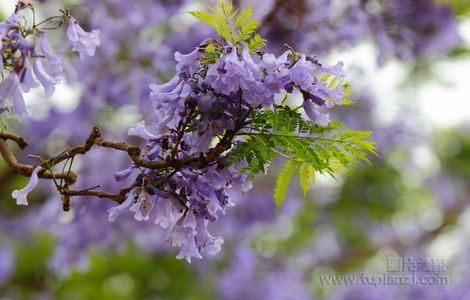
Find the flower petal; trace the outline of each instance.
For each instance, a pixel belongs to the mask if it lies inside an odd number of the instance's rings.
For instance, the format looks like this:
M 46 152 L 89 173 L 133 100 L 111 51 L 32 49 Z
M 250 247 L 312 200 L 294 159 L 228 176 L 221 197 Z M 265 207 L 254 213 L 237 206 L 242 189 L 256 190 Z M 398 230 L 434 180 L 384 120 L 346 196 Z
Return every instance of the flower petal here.
M 29 192 L 30 192 L 37 186 L 38 182 L 38 173 L 42 168 L 40 165 L 33 170 L 30 179 L 28 183 L 24 188 L 19 190 L 14 190 L 12 193 L 12 197 L 17 200 L 16 201 L 17 205 L 22 205 L 26 206 L 28 205 L 27 196 Z

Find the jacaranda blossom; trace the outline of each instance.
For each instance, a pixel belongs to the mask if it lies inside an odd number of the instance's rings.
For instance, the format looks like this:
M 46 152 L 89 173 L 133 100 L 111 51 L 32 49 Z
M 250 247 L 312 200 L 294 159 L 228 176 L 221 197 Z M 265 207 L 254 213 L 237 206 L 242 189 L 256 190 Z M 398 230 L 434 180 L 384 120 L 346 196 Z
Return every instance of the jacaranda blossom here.
M 18 205 L 22 205 L 27 206 L 28 204 L 27 197 L 30 192 L 37 186 L 38 182 L 38 173 L 42 168 L 39 166 L 34 169 L 32 173 L 29 181 L 27 185 L 22 189 L 18 190 L 14 190 L 12 193 L 12 197 L 17 200 L 16 201 L 17 206 Z
M 7 78 L 0 83 L 0 108 L 5 108 L 12 107 L 15 114 L 20 115 L 26 113 L 26 109 L 18 75 L 13 71 Z
M 96 47 L 100 45 L 99 30 L 92 30 L 91 32 L 87 32 L 81 27 L 76 19 L 71 16 L 68 21 L 67 37 L 72 43 L 72 50 L 77 52 L 80 54 L 80 58 L 83 59 L 87 56 L 93 56 L 95 53 Z

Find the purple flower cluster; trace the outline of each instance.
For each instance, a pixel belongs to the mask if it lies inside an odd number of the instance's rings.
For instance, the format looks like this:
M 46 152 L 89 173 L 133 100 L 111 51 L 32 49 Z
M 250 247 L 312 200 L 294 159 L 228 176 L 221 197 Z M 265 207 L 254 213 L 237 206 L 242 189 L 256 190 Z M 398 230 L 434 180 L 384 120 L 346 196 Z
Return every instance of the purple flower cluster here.
M 454 49 L 460 42 L 456 20 L 449 6 L 430 0 L 419 1 L 409 0 L 401 0 L 399 1 L 386 1 L 380 14 L 371 14 L 369 23 L 373 31 L 373 35 L 380 49 L 380 54 L 379 61 L 383 62 L 388 58 L 392 56 L 396 56 L 402 60 L 409 61 L 417 57 L 425 57 L 441 53 L 447 53 Z
M 91 128 L 99 122 L 106 134 L 121 137 L 125 132 L 108 122 L 103 122 L 103 112 L 111 110 L 117 112 L 123 107 L 133 107 L 144 115 L 150 112 L 148 98 L 152 81 L 165 77 L 169 69 L 175 67 L 172 61 L 173 49 L 193 49 L 200 40 L 200 32 L 192 32 L 190 41 L 187 34 L 171 34 L 167 37 L 178 39 L 169 41 L 150 38 L 149 33 L 166 31 L 170 26 L 168 21 L 181 7 L 185 1 L 166 1 L 144 0 L 138 2 L 130 0 L 84 0 L 74 14 L 84 28 L 99 28 L 101 45 L 96 50 L 95 56 L 85 60 L 77 59 L 72 61 L 76 74 L 88 74 L 74 79 L 74 72 L 64 72 L 70 82 L 78 79 L 83 91 L 76 109 L 65 112 L 53 107 L 45 119 L 25 119 L 22 124 L 24 128 L 21 132 L 30 142 L 29 150 L 33 153 L 41 153 L 50 139 L 58 136 L 70 145 L 81 143 Z M 57 241 L 57 246 L 50 263 L 52 268 L 59 273 L 66 273 L 77 264 L 85 267 L 89 249 L 99 247 L 105 248 L 122 247 L 122 235 L 130 237 L 143 249 L 160 250 L 169 250 L 164 235 L 155 233 L 155 226 L 128 220 L 110 223 L 103 216 L 109 208 L 109 203 L 101 202 L 94 205 L 78 201 L 74 205 L 74 216 L 70 222 L 63 223 L 57 217 L 60 207 L 53 214 L 47 206 L 51 203 L 61 203 L 59 198 L 51 197 L 49 204 L 43 204 L 44 209 L 35 212 L 43 222 L 37 226 L 53 234 Z M 128 163 L 128 158 L 120 153 L 96 149 L 90 153 L 77 170 L 78 174 L 87 174 L 75 187 L 85 189 L 92 185 L 100 184 L 103 189 L 114 190 L 121 188 L 126 183 L 124 174 L 116 177 L 124 181 L 115 182 L 104 177 L 103 170 L 115 171 L 125 167 Z M 26 226 L 29 217 L 25 215 L 20 227 L 28 233 L 31 227 Z M 89 227 L 91 219 L 96 226 Z M 19 219 L 9 218 L 15 223 Z M 113 168 L 109 170 L 111 160 Z
M 236 46 L 213 40 L 207 40 L 187 56 L 177 52 L 175 56 L 177 73 L 167 84 L 151 86 L 152 92 L 150 96 L 156 115 L 157 122 L 147 129 L 144 122 L 129 130 L 129 134 L 140 137 L 148 141 L 144 158 L 149 161 L 182 161 L 196 157 L 203 163 L 219 147 L 232 144 L 238 133 L 250 124 L 251 112 L 268 108 L 281 101 L 278 95 L 297 91 L 303 95 L 305 112 L 313 121 L 324 122 L 327 117 L 320 110 L 340 103 L 344 96 L 343 88 L 323 80 L 325 73 L 336 77 L 339 83 L 344 76 L 341 63 L 333 67 L 325 67 L 314 58 L 289 50 L 279 57 L 266 53 L 251 54 L 245 45 Z M 113 220 L 129 208 L 137 221 L 148 221 L 154 206 L 156 211 L 155 223 L 168 231 L 167 238 L 171 245 L 181 249 L 178 258 L 185 258 L 190 262 L 192 257 L 201 258 L 202 251 L 212 254 L 218 253 L 223 240 L 210 234 L 207 230 L 208 223 L 215 221 L 230 204 L 226 191 L 232 187 L 246 191 L 250 189 L 249 173 L 240 172 L 246 163 L 242 161 L 229 165 L 222 153 L 218 153 L 214 160 L 200 167 L 183 166 L 166 173 L 143 169 L 137 178 L 142 184 L 132 190 L 122 204 L 109 210 L 109 220 Z M 131 175 L 135 167 L 131 167 L 116 174 L 116 179 L 121 180 Z M 216 50 L 217 58 L 211 60 L 206 51 L 210 47 Z
M 117 108 L 130 104 L 130 99 L 136 102 L 144 115 L 148 110 L 144 108 L 148 103 L 149 85 L 157 78 L 165 78 L 168 70 L 174 66 L 170 63 L 175 49 L 165 41 L 166 36 L 161 33 L 171 29 L 168 21 L 181 7 L 185 1 L 165 1 L 143 0 L 137 2 L 130 0 L 103 0 L 99 1 L 89 0 L 83 0 L 82 7 L 86 13 L 82 16 L 87 19 L 89 27 L 99 28 L 101 44 L 95 57 L 84 61 L 78 59 L 74 65 L 78 72 L 88 74 L 87 78 L 80 78 L 80 82 L 84 88 L 84 92 L 81 98 L 79 109 L 90 110 L 98 115 L 105 105 Z M 173 45 L 188 47 L 188 36 L 180 33 L 178 37 L 183 36 L 185 42 L 177 41 Z M 122 76 L 122 71 L 126 69 L 126 76 Z M 91 111 L 85 111 L 83 115 L 89 115 Z M 197 44 L 195 40 L 193 46 L 189 46 L 190 50 Z M 75 114 L 82 113 L 82 110 L 74 112 Z
M 382 0 L 378 1 L 366 0 L 351 0 L 338 2 L 328 0 L 294 1 L 298 3 L 276 2 L 272 11 L 264 17 L 263 30 L 270 40 L 279 40 L 290 44 L 304 51 L 319 53 L 329 53 L 332 49 L 353 46 L 363 41 L 371 40 L 379 50 L 378 61 L 382 63 L 391 58 L 397 57 L 406 61 L 449 52 L 457 46 L 460 40 L 458 35 L 457 22 L 448 5 L 431 0 L 418 1 L 410 0 Z
M 293 93 L 296 89 L 304 95 L 304 109 L 312 121 L 320 121 L 326 117 L 319 112 L 320 107 L 330 108 L 335 104 L 340 104 L 344 96 L 344 90 L 340 85 L 329 86 L 328 82 L 321 80 L 323 74 L 327 73 L 336 77 L 339 83 L 344 77 L 343 64 L 339 63 L 333 67 L 326 67 L 319 63 L 316 58 L 297 53 L 291 50 L 286 51 L 279 57 L 266 53 L 253 57 L 245 46 L 242 52 L 232 45 L 222 46 L 220 59 L 214 63 L 200 65 L 201 50 L 197 49 L 187 55 L 175 54 L 178 64 L 176 68 L 178 72 L 167 84 L 151 86 L 152 90 L 151 98 L 159 119 L 158 128 L 160 133 L 175 127 L 179 121 L 180 116 L 191 102 L 186 102 L 188 98 L 195 99 L 199 110 L 204 113 L 223 109 L 224 114 L 212 115 L 217 121 L 212 120 L 201 123 L 199 132 L 202 137 L 196 139 L 205 141 L 204 146 L 194 151 L 207 150 L 210 139 L 203 136 L 213 136 L 219 133 L 224 129 L 233 129 L 235 125 L 233 120 L 242 115 L 246 114 L 250 108 L 264 108 L 276 104 L 276 96 L 282 92 Z
M 50 98 L 54 93 L 56 84 L 59 82 L 63 69 L 64 58 L 54 53 L 50 47 L 45 32 L 40 30 L 39 24 L 34 24 L 28 28 L 24 13 L 26 9 L 32 7 L 31 4 L 19 4 L 16 11 L 6 20 L 0 24 L 0 37 L 1 41 L 0 50 L 0 68 L 4 79 L 0 84 L 0 109 L 12 108 L 15 115 L 22 115 L 27 113 L 23 94 L 40 85 L 44 88 L 45 96 Z M 99 32 L 95 30 L 91 33 L 87 33 L 79 26 L 77 21 L 65 11 L 63 15 L 52 18 L 61 18 L 70 20 L 67 34 L 73 45 L 73 51 L 79 52 L 81 57 L 94 55 L 95 48 L 99 45 Z M 37 44 L 31 37 L 40 39 Z M 4 74 L 5 70 L 8 75 Z
M 113 221 L 128 209 L 134 213 L 134 218 L 138 221 L 149 221 L 151 212 L 155 210 L 153 222 L 167 231 L 166 239 L 174 247 L 180 247 L 180 252 L 177 258 L 184 258 L 190 262 L 193 257 L 202 259 L 201 252 L 213 255 L 220 251 L 223 240 L 219 237 L 215 237 L 210 234 L 207 227 L 209 223 L 215 221 L 220 213 L 224 213 L 226 207 L 231 206 L 227 194 L 227 189 L 234 187 L 247 191 L 251 188 L 248 174 L 241 174 L 235 167 L 223 168 L 219 163 L 207 167 L 203 169 L 183 168 L 174 173 L 171 177 L 144 170 L 145 176 L 158 184 L 151 186 L 148 191 L 143 187 L 134 188 L 128 195 L 126 199 L 121 205 L 109 209 L 109 220 Z M 166 151 L 161 150 L 163 138 L 157 138 L 146 131 L 141 122 L 136 128 L 130 130 L 130 134 L 142 137 L 146 137 L 149 142 L 146 158 L 150 160 L 168 157 Z M 133 166 L 116 174 L 119 181 L 131 175 Z M 184 149 L 180 155 L 191 153 L 185 143 Z

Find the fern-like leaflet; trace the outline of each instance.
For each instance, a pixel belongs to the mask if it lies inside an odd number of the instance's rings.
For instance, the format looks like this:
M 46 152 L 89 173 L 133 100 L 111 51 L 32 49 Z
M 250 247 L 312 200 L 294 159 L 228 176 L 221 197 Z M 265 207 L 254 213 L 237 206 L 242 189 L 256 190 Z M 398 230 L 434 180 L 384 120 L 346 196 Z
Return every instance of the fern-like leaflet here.
M 235 147 L 230 154 L 234 160 L 245 160 L 249 163 L 245 169 L 253 174 L 264 172 L 273 159 L 280 156 L 288 160 L 286 164 L 282 169 L 275 187 L 274 199 L 277 209 L 283 204 L 291 178 L 297 173 L 292 169 L 298 170 L 301 187 L 305 196 L 309 185 L 309 180 L 315 181 L 315 173 L 328 174 L 334 177 L 338 171 L 350 169 L 360 161 L 369 162 L 367 152 L 376 154 L 374 142 L 367 140 L 372 132 L 350 130 L 345 128 L 343 123 L 336 121 L 323 126 L 305 119 L 294 109 L 285 105 L 253 114 L 250 131 L 239 134 L 247 136 L 246 140 Z
M 249 47 L 250 51 L 254 52 L 264 47 L 267 41 L 260 36 L 259 34 L 255 33 L 258 29 L 260 25 L 258 21 L 252 18 L 253 12 L 252 6 L 248 5 L 244 10 L 236 9 L 235 11 L 231 2 L 223 1 L 217 1 L 217 9 L 207 6 L 209 12 L 205 11 L 192 11 L 189 13 L 198 19 L 214 28 L 218 34 L 233 45 L 244 43 Z

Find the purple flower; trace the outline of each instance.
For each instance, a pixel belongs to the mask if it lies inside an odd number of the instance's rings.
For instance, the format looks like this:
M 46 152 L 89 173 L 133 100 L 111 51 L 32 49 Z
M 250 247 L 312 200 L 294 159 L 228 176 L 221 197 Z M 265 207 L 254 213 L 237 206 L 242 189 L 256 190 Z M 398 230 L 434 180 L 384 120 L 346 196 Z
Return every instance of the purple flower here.
M 322 113 L 317 105 L 316 105 L 311 101 L 306 99 L 303 103 L 303 107 L 305 112 L 309 118 L 313 121 L 318 123 L 319 124 L 324 125 L 328 123 L 329 121 L 329 115 L 326 113 Z
M 159 120 L 157 128 L 160 133 L 166 133 L 168 130 L 176 127 L 180 119 L 179 114 L 185 110 L 185 105 L 184 107 L 185 100 L 191 93 L 191 86 L 177 75 L 175 75 L 168 83 L 161 85 L 152 84 L 150 87 L 152 91 L 150 95 L 151 100 L 158 119 Z
M 142 190 L 138 196 L 137 201 L 131 206 L 130 211 L 135 213 L 134 218 L 138 221 L 148 221 L 149 219 L 149 215 L 153 207 L 154 203 L 153 199 L 151 197 L 147 192 Z
M 171 202 L 170 200 L 162 197 L 159 197 L 158 201 L 157 199 L 156 210 L 157 216 L 154 223 L 160 225 L 162 228 L 167 229 L 173 227 L 177 221 L 182 215 L 182 213 L 178 212 L 175 206 Z
M 322 65 L 322 64 L 317 61 L 316 62 L 315 64 L 317 68 L 318 69 L 326 73 L 332 74 L 333 75 L 340 79 L 345 77 L 346 75 L 344 69 L 344 64 L 342 61 L 337 63 L 336 65 L 330 67 Z
M 256 78 L 249 68 L 245 68 L 245 61 L 240 59 L 236 48 L 233 47 L 226 49 L 231 52 L 222 56 L 219 62 L 209 66 L 206 77 L 205 82 L 207 84 L 219 92 L 225 95 L 230 95 L 236 92 L 244 85 L 244 87 L 252 86 L 245 81 L 250 81 L 256 84 Z
M 305 55 L 302 55 L 301 59 L 297 61 L 291 69 L 289 74 L 292 81 L 303 89 L 308 89 L 314 83 L 313 68 L 313 64 L 306 60 Z
M 58 74 L 62 73 L 63 69 L 62 65 L 64 59 L 60 56 L 53 53 L 49 46 L 48 41 L 45 34 L 41 32 L 40 37 L 40 49 L 42 53 L 46 58 L 48 63 L 49 68 L 49 73 L 53 74 L 53 76 L 57 76 Z
M 23 21 L 23 17 L 19 14 L 17 13 L 15 13 L 11 15 L 3 22 L 0 22 L 0 36 L 5 36 L 10 28 L 19 24 Z
M 193 257 L 196 258 L 202 259 L 202 257 L 197 248 L 196 242 L 194 238 L 194 237 L 196 233 L 195 231 L 188 228 L 181 228 L 177 231 L 184 236 L 181 243 L 178 247 L 180 247 L 180 251 L 178 255 L 175 257 L 178 259 L 186 259 L 190 264 Z
M 197 71 L 198 64 L 197 63 L 202 54 L 199 50 L 200 49 L 195 49 L 195 50 L 188 54 L 181 54 L 180 52 L 176 52 L 175 55 L 175 59 L 178 63 L 176 67 L 176 71 L 179 73 L 193 74 L 196 70 Z
M 145 121 L 140 121 L 142 122 L 137 123 L 135 127 L 129 129 L 128 131 L 128 135 L 132 136 L 136 136 L 146 140 L 156 139 L 158 137 L 157 136 L 151 133 L 146 129 L 145 125 Z
M 38 182 L 38 177 L 37 173 L 42 169 L 39 165 L 33 171 L 31 175 L 30 179 L 28 183 L 23 189 L 19 190 L 14 190 L 12 193 L 12 197 L 17 200 L 16 201 L 17 206 L 18 205 L 22 205 L 26 206 L 28 205 L 27 196 L 29 192 L 30 192 L 37 186 Z
M 209 221 L 200 217 L 197 221 L 196 231 L 197 231 L 196 239 L 196 243 L 200 250 L 205 249 L 209 255 L 214 255 L 221 251 L 221 246 L 224 241 L 222 238 L 213 236 L 208 232 L 207 227 Z
M 40 59 L 36 59 L 35 58 L 33 67 L 34 73 L 36 77 L 44 88 L 46 98 L 47 97 L 49 97 L 53 95 L 55 91 L 55 86 L 60 80 L 57 75 L 59 74 L 50 73 L 48 72 Z
M 21 77 L 20 75 L 21 81 L 21 87 L 24 92 L 28 92 L 33 88 L 37 87 L 39 84 L 33 73 L 33 69 L 30 65 L 29 60 L 25 60 L 24 68 L 23 68 Z
M 0 100 L 3 102 L 0 102 L 0 106 L 3 107 L 11 107 L 13 102 L 13 98 L 17 92 L 21 92 L 19 85 L 20 85 L 19 79 L 16 73 L 11 73 L 6 79 L 1 82 L 0 87 Z
M 196 219 L 192 211 L 190 211 L 177 222 L 170 231 L 167 238 L 170 242 L 171 246 L 176 247 L 180 247 L 180 252 L 177 257 L 179 259 L 186 259 L 190 264 L 192 257 L 198 258 L 202 258 L 196 245 L 195 237 L 198 233 L 195 231 L 196 225 Z
M 198 108 L 203 112 L 209 112 L 213 107 L 215 95 L 214 96 L 213 92 L 210 91 L 206 93 L 198 96 L 197 98 Z
M 72 50 L 77 52 L 80 54 L 80 58 L 83 59 L 87 56 L 94 56 L 96 47 L 100 45 L 99 30 L 93 30 L 90 32 L 85 32 L 76 19 L 71 16 L 68 21 L 67 37 L 72 43 Z
M 125 201 L 119 205 L 115 207 L 110 208 L 108 211 L 108 219 L 111 223 L 112 222 L 118 217 L 124 213 L 125 213 L 126 209 L 133 203 L 134 203 L 136 194 L 138 189 L 134 188 L 136 189 L 131 190 L 128 195 Z
M 11 71 L 9 78 L 3 81 L 0 96 L 2 102 L 0 105 L 4 107 L 13 107 L 14 114 L 21 115 L 26 113 L 26 108 L 23 98 L 22 92 L 27 92 L 41 84 L 45 90 L 46 98 L 54 94 L 55 86 L 59 81 L 59 76 L 62 72 L 62 57 L 54 54 L 51 50 L 48 44 L 45 33 L 38 30 L 28 30 L 23 23 L 23 16 L 17 12 L 0 25 L 0 38 L 1 40 L 0 53 L 2 57 L 0 65 L 1 69 L 6 68 Z M 39 35 L 39 50 L 36 51 L 36 45 L 27 37 L 32 34 Z M 18 88 L 18 81 L 21 88 Z
M 126 179 L 137 169 L 138 169 L 135 165 L 131 165 L 131 166 L 127 168 L 115 173 L 114 176 L 116 181 L 122 181 Z
M 149 215 L 153 207 L 154 202 L 150 195 L 145 191 L 141 188 L 134 188 L 128 195 L 125 201 L 119 205 L 108 210 L 108 219 L 111 223 L 119 216 L 123 214 L 129 207 L 129 211 L 134 212 L 134 218 L 138 221 L 149 221 Z
M 325 103 L 327 101 L 318 96 L 309 92 L 303 91 L 301 91 L 305 101 L 311 101 L 317 105 L 319 106 L 323 106 Z
M 20 85 L 20 82 L 18 76 L 14 71 L 0 84 L 0 108 L 5 108 L 12 107 L 16 115 L 21 115 L 27 112 L 23 96 Z

